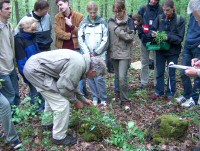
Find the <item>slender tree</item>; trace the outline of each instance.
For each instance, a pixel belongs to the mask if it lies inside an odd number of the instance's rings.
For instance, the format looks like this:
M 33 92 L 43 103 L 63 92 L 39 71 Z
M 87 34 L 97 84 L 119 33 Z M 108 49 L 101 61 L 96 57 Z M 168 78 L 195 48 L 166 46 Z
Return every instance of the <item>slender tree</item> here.
M 14 1 L 15 9 L 16 19 L 17 23 L 18 23 L 20 19 L 20 16 L 19 9 L 20 11 L 19 7 L 18 0 L 16 0 Z

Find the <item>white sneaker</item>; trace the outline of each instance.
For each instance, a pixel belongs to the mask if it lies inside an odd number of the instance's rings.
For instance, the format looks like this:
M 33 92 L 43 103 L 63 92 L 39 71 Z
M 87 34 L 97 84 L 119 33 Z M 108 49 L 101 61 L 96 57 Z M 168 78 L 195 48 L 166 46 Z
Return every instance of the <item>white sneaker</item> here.
M 106 101 L 101 101 L 101 103 L 104 107 L 105 106 L 107 105 Z
M 93 97 L 93 105 L 96 106 L 98 105 L 98 99 L 95 97 Z
M 195 103 L 193 99 L 192 100 L 192 96 L 191 98 L 186 101 L 186 102 L 181 104 L 181 106 L 186 107 L 190 107 L 195 106 Z
M 183 103 L 187 101 L 187 100 L 184 96 L 180 96 L 180 97 L 174 99 L 179 103 Z
M 93 100 L 93 105 L 96 106 L 97 106 L 98 102 L 99 101 L 94 100 L 96 101 Z

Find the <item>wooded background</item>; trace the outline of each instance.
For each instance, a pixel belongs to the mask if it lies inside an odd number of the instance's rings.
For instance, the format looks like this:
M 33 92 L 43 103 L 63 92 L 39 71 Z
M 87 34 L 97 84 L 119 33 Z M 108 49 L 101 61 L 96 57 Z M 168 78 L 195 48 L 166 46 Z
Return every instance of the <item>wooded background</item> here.
M 12 0 L 13 13 L 12 14 L 11 23 L 15 26 L 16 26 L 20 19 L 27 14 L 33 10 L 34 2 L 35 4 L 36 0 Z M 99 15 L 103 17 L 107 20 L 113 15 L 112 7 L 115 0 L 96 0 L 97 3 L 99 7 Z M 136 14 L 142 5 L 146 5 L 148 1 L 149 0 L 124 0 L 126 5 L 128 15 L 129 14 Z M 87 15 L 86 8 L 87 3 L 92 0 L 69 0 L 70 5 L 72 9 L 81 13 L 85 15 L 86 16 Z M 185 18 L 185 19 L 188 23 L 189 16 L 187 14 L 187 5 L 189 1 L 190 0 L 174 0 L 175 2 L 176 12 Z M 50 8 L 49 13 L 51 17 L 52 23 L 53 28 L 54 28 L 54 18 L 55 16 L 58 12 L 58 8 L 56 4 L 55 5 L 55 0 L 46 0 L 49 2 L 50 6 Z M 53 29 L 52 35 L 52 36 L 54 40 L 55 34 Z M 162 4 L 163 0 L 160 0 L 160 4 Z

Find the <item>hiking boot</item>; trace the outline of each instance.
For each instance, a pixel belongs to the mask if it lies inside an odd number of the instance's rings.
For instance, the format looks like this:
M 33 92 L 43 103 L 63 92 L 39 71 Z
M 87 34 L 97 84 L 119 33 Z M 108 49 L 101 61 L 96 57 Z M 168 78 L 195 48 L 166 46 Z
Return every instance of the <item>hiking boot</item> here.
M 176 102 L 181 103 L 183 103 L 187 101 L 187 99 L 183 96 L 178 97 L 180 98 L 175 98 Z
M 195 103 L 192 97 L 191 98 L 186 101 L 186 102 L 181 104 L 181 106 L 186 107 L 190 107 L 195 106 Z
M 77 143 L 77 139 L 71 136 L 67 136 L 63 139 L 59 140 L 53 139 L 53 143 L 57 145 L 60 145 L 69 146 L 73 145 Z
M 150 96 L 151 100 L 157 100 L 159 97 L 160 96 L 155 93 Z
M 120 100 L 120 97 L 118 92 L 114 94 L 115 100 L 117 102 L 121 101 Z
M 22 142 L 18 139 L 12 142 L 11 143 L 11 147 L 14 149 L 18 149 L 22 147 Z

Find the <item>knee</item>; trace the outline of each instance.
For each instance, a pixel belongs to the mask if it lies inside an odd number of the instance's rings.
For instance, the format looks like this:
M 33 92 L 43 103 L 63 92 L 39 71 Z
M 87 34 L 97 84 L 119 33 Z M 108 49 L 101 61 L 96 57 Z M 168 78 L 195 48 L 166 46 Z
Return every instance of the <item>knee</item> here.
M 1 116 L 3 116 L 11 112 L 11 107 L 9 102 L 7 101 L 5 102 L 4 102 L 0 105 L 2 105 L 1 108 Z

